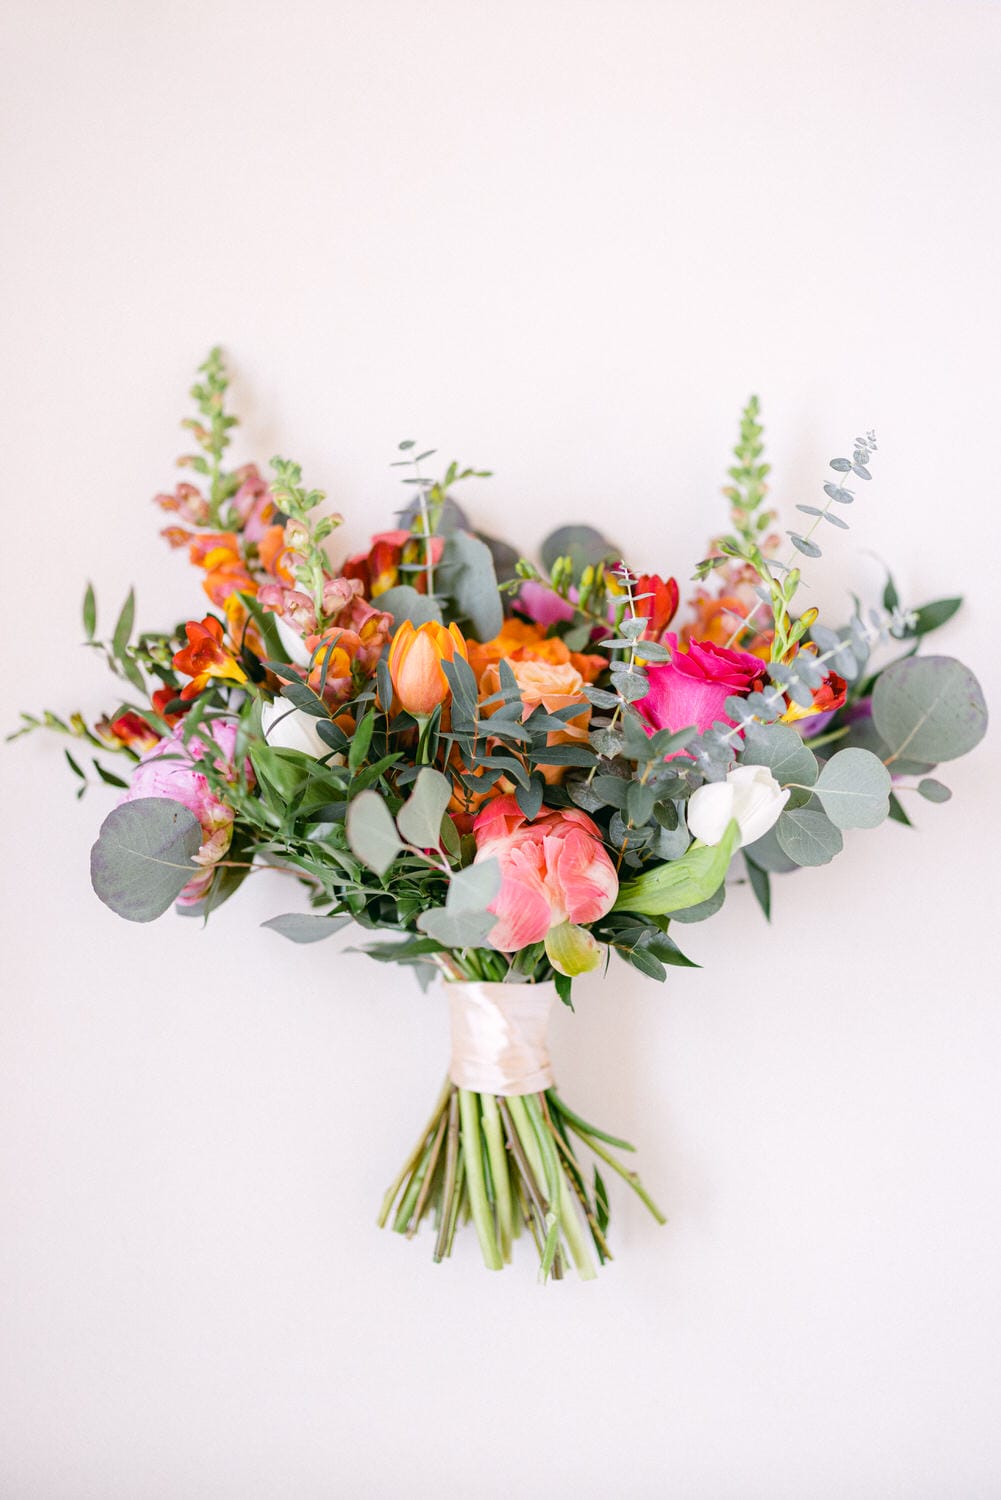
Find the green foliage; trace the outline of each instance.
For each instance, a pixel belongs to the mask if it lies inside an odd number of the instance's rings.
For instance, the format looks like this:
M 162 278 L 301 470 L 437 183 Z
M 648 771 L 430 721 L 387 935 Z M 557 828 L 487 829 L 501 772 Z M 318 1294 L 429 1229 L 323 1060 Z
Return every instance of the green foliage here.
M 910 657 L 893 664 L 879 675 L 872 692 L 872 714 L 874 726 L 888 749 L 886 763 L 891 766 L 906 754 L 907 759 L 934 764 L 961 756 L 976 746 L 986 733 L 988 715 L 983 693 L 973 673 L 959 662 L 949 657 Z
M 119 915 L 133 922 L 148 922 L 162 915 L 199 870 L 193 859 L 203 841 L 199 821 L 181 804 L 165 798 L 143 798 L 117 806 L 106 818 L 91 852 L 91 881 L 98 898 Z

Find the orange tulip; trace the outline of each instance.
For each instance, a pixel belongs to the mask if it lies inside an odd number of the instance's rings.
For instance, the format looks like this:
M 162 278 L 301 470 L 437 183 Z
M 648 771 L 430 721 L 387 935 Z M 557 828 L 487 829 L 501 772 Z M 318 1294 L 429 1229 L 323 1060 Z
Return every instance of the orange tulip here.
M 390 648 L 388 666 L 395 693 L 403 709 L 418 718 L 426 718 L 450 697 L 450 688 L 442 667 L 442 661 L 452 661 L 457 654 L 467 659 L 466 642 L 455 623 L 446 628 L 437 622 L 426 622 L 415 628 L 411 621 L 404 621 L 395 632 Z

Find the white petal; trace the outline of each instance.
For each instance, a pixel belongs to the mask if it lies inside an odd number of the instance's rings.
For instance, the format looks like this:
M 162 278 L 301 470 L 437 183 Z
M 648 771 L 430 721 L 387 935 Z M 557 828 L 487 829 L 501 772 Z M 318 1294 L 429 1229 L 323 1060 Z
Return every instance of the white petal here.
M 688 828 L 693 835 L 707 845 L 716 845 L 721 841 L 727 827 L 733 816 L 734 791 L 729 781 L 703 784 L 689 798 L 687 813 Z

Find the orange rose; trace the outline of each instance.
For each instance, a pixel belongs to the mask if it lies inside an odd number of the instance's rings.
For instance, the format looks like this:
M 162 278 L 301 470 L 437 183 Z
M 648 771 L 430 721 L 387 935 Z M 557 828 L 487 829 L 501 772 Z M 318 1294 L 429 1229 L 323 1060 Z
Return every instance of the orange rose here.
M 513 618 L 506 620 L 500 634 L 491 641 L 484 643 L 469 641 L 469 661 L 479 682 L 486 668 L 504 659 L 510 662 L 536 660 L 559 665 L 572 664 L 585 682 L 592 683 L 609 664 L 605 656 L 571 652 L 562 639 L 557 636 L 547 637 L 543 626 Z
M 549 713 L 580 704 L 580 713 L 573 716 L 562 730 L 550 730 L 547 735 L 547 746 L 571 743 L 586 743 L 590 716 L 590 706 L 583 692 L 584 678 L 570 662 L 554 663 L 541 660 L 520 660 L 516 658 L 508 661 L 518 686 L 526 719 L 540 705 Z M 481 696 L 488 698 L 500 690 L 500 675 L 498 665 L 491 663 L 484 672 L 480 684 Z M 566 768 L 562 766 L 542 766 L 542 773 L 548 784 L 556 784 L 563 778 Z M 484 710 L 489 715 L 497 706 L 493 705 Z

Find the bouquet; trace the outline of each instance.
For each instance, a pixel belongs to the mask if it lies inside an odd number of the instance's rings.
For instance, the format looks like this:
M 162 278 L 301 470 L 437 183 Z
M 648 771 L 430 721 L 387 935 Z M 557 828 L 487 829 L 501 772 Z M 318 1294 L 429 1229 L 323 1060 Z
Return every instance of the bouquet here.
M 451 463 L 438 480 L 426 474 L 434 453 L 399 443 L 407 504 L 365 552 L 332 560 L 339 521 L 291 460 L 273 458 L 270 481 L 253 465 L 226 467 L 233 427 L 223 360 L 215 349 L 198 372 L 184 480 L 155 500 L 171 521 L 162 535 L 200 570 L 208 611 L 165 632 L 136 632 L 132 592 L 103 639 L 92 587 L 83 598 L 83 634 L 122 684 L 114 710 L 99 718 L 24 715 L 20 735 L 44 726 L 77 742 L 65 755 L 82 795 L 95 775 L 121 793 L 92 848 L 91 880 L 99 898 L 127 920 L 149 922 L 171 909 L 208 918 L 254 872 L 271 870 L 296 879 L 311 909 L 276 914 L 265 925 L 295 943 L 319 942 L 354 923 L 372 960 L 409 967 L 420 983 L 445 982 L 453 1051 L 444 1088 L 383 1203 L 379 1221 L 410 1237 L 430 1221 L 435 1261 L 449 1256 L 459 1226 L 471 1220 L 487 1267 L 502 1268 L 521 1229 L 534 1241 L 541 1279 L 592 1275 L 609 1256 L 609 1174 L 623 1178 L 659 1221 L 663 1217 L 627 1161 L 633 1147 L 582 1116 L 557 1093 L 545 1041 L 553 1002 L 572 1005 L 574 978 L 618 958 L 656 980 L 687 964 L 677 928 L 719 912 L 730 880 L 746 881 L 769 918 L 773 878 L 832 860 L 850 831 L 907 819 L 909 795 L 944 803 L 950 792 L 931 772 L 977 745 L 988 717 L 977 679 L 955 659 L 921 652 L 925 639 L 961 607 L 957 597 L 909 607 L 888 577 L 882 598 L 831 624 L 801 605 L 804 573 L 870 480 L 876 437 L 869 431 L 834 460 L 797 529 L 781 533 L 769 506 L 758 400 L 745 407 L 728 481 L 729 524 L 695 568 L 693 594 L 679 618 L 680 586 L 587 525 L 563 525 L 544 542 L 539 566 L 477 529 L 452 492 L 485 472 Z

